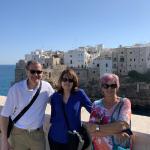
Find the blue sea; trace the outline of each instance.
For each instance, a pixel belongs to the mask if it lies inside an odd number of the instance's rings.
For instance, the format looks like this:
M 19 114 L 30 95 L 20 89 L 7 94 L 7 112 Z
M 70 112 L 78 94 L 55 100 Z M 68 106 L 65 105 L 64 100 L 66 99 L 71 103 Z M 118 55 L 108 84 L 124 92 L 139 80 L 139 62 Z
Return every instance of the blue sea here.
M 15 78 L 15 65 L 0 65 L 0 95 L 5 96 L 6 96 L 10 87 L 12 82 L 14 82 Z

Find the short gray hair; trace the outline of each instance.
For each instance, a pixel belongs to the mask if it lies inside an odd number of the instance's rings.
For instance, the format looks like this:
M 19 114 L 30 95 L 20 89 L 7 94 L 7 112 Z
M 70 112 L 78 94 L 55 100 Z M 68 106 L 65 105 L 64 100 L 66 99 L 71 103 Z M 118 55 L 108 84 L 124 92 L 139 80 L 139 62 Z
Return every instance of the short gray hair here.
M 26 69 L 28 70 L 30 65 L 33 64 L 40 64 L 42 67 L 41 63 L 38 63 L 40 62 L 33 60 L 31 60 L 27 62 L 26 65 Z

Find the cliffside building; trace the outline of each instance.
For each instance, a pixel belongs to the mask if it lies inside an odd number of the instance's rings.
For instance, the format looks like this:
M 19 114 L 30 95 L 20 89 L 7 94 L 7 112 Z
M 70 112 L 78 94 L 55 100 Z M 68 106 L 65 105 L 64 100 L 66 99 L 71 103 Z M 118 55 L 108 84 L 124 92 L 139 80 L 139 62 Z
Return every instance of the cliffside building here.
M 112 49 L 112 60 L 113 72 L 120 75 L 127 75 L 129 71 L 134 70 L 140 73 L 145 73 L 149 68 L 150 70 L 150 45 L 148 44 L 143 45 L 139 44 L 136 44 L 136 45 L 129 47 L 124 47 L 120 46 L 119 48 Z

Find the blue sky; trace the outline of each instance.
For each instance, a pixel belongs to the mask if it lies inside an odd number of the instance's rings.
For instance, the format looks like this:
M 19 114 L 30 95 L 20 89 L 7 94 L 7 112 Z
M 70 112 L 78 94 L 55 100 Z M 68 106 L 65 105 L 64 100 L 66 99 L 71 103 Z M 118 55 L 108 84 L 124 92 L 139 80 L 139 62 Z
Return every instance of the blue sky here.
M 24 55 L 27 54 L 36 49 L 40 49 L 67 50 L 83 46 L 89 45 L 94 46 L 102 43 L 106 47 L 118 47 L 119 44 L 126 45 L 131 45 L 135 43 L 143 43 L 150 42 L 150 0 L 0 0 L 0 64 L 14 64 L 20 59 L 24 58 Z

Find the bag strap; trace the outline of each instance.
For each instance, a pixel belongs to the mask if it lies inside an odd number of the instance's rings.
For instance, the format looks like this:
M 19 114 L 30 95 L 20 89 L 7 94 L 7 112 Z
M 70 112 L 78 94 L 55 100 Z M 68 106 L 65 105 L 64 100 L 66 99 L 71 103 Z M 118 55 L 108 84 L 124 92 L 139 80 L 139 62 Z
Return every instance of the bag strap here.
M 114 109 L 114 110 L 111 116 L 111 123 L 113 121 L 113 117 L 115 112 L 118 111 L 118 112 L 117 116 L 118 114 L 117 118 L 118 120 L 120 113 L 121 109 L 124 103 L 123 100 L 122 96 L 120 99 L 120 101 Z
M 64 117 L 68 130 L 71 130 L 68 119 L 65 109 L 65 105 L 62 100 L 62 108 L 64 116 Z
M 113 117 L 114 113 L 115 112 L 118 111 L 118 112 L 117 116 L 118 114 L 117 118 L 118 120 L 120 113 L 121 109 L 124 103 L 124 101 L 122 97 L 120 99 L 120 103 L 119 101 L 120 105 L 118 104 L 114 110 L 114 111 L 112 114 L 111 119 L 111 123 L 113 121 Z M 114 136 L 112 136 L 113 148 L 113 150 L 117 149 L 117 145 L 116 145 L 114 140 Z M 131 119 L 130 121 L 130 129 L 131 127 Z M 129 139 L 129 143 L 130 145 L 130 141 Z M 129 150 L 130 150 L 130 149 L 129 148 Z
M 40 92 L 42 84 L 42 81 L 40 81 L 40 85 L 35 94 L 28 105 L 24 107 L 24 109 L 11 121 L 14 123 L 16 123 L 27 111 L 32 105 L 34 103 Z

